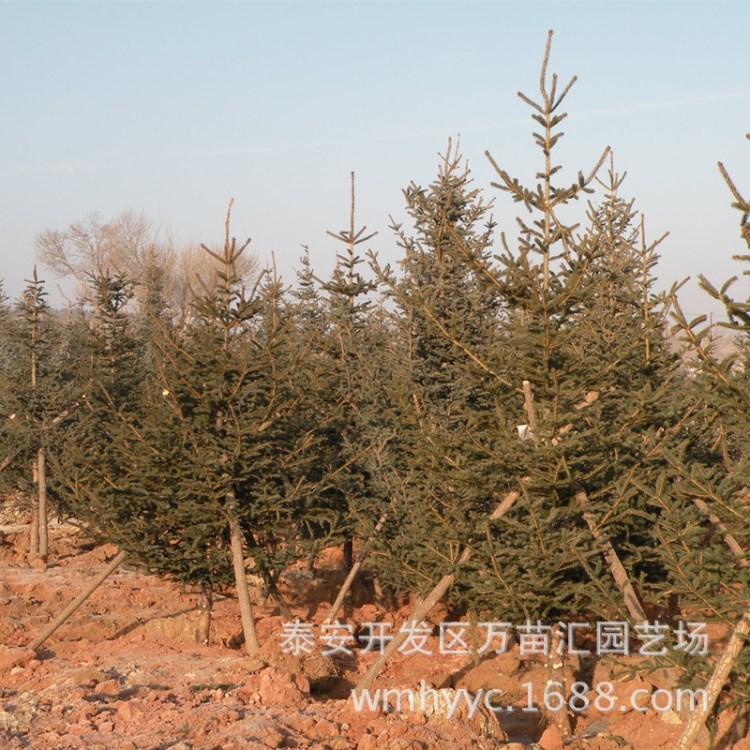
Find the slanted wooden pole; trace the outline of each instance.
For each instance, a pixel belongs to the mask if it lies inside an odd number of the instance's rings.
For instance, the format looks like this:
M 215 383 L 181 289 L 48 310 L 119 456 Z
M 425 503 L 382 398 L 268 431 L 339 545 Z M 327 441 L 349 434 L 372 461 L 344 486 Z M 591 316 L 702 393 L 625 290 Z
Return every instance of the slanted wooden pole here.
M 707 696 L 703 704 L 691 713 L 683 732 L 672 750 L 690 750 L 701 732 L 731 672 L 734 668 L 738 658 L 750 636 L 750 608 L 748 608 L 736 626 L 720 658 L 716 664 L 705 689 Z M 704 501 L 694 497 L 693 502 L 723 536 L 728 547 L 738 559 L 738 565 L 749 568 L 750 564 L 741 546 L 719 518 L 712 514 Z
M 705 688 L 707 696 L 705 701 L 691 713 L 681 736 L 672 750 L 691 750 L 714 706 L 750 635 L 750 609 L 747 609 L 735 628 L 728 642 L 722 655 L 717 663 Z
M 336 617 L 353 583 L 367 556 L 367 550 L 365 546 L 357 561 L 353 565 L 340 589 L 336 599 L 323 624 L 331 624 Z M 368 541 L 368 544 L 381 530 L 387 518 L 387 514 L 383 514 L 375 527 L 372 535 Z
M 67 606 L 63 610 L 40 635 L 31 642 L 29 649 L 35 651 L 50 637 L 54 634 L 57 630 L 93 593 L 123 562 L 126 558 L 126 552 L 120 552 L 99 574 L 82 593 Z
M 406 640 L 409 636 L 409 632 L 398 632 L 389 643 L 354 689 L 358 691 L 369 689 L 392 657 Z M 408 621 L 419 624 L 442 598 L 455 582 L 456 574 L 452 573 L 443 577 L 431 591 L 426 598 L 417 602 L 411 612 Z M 518 492 L 511 492 L 506 495 L 490 516 L 491 520 L 499 519 L 510 509 L 519 497 Z M 457 569 L 472 557 L 472 548 L 465 546 L 456 564 Z
M 604 556 L 616 585 L 621 593 L 625 604 L 634 623 L 648 622 L 648 618 L 632 585 L 625 569 L 614 547 L 610 541 L 597 525 L 593 515 L 589 509 L 590 505 L 588 497 L 585 491 L 581 489 L 575 494 L 575 498 L 583 509 L 583 517 L 587 524 L 594 539 L 601 545 Z

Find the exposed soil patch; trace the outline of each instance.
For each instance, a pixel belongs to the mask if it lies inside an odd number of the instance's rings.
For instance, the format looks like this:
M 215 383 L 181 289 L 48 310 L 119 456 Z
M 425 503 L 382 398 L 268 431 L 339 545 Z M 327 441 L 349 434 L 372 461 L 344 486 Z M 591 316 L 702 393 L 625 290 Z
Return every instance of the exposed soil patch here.
M 281 652 L 282 618 L 273 602 L 257 604 L 258 625 L 267 666 L 249 659 L 240 648 L 231 648 L 241 627 L 235 599 L 217 596 L 209 645 L 195 644 L 200 598 L 169 582 L 126 568 L 117 571 L 35 656 L 23 647 L 101 569 L 116 550 L 105 547 L 90 549 L 70 526 L 53 527 L 51 561 L 46 570 L 27 564 L 23 532 L 15 529 L 0 538 L 0 662 L 7 666 L 0 674 L 0 747 L 12 749 L 66 750 L 74 748 L 106 748 L 110 750 L 244 750 L 266 748 L 329 748 L 333 750 L 397 750 L 530 747 L 535 742 L 546 750 L 562 747 L 559 736 L 537 714 L 523 712 L 530 681 L 535 695 L 542 695 L 547 675 L 541 662 L 519 656 L 517 648 L 490 659 L 432 655 L 399 656 L 378 679 L 378 688 L 443 689 L 450 698 L 458 690 L 502 690 L 503 712 L 478 711 L 471 719 L 465 707 L 451 720 L 441 704 L 424 712 L 356 711 L 348 693 L 376 656 L 358 649 L 351 658 L 331 660 L 314 653 L 303 658 Z M 681 732 L 682 718 L 676 713 L 599 712 L 592 708 L 578 716 L 571 749 L 670 748 Z M 300 621 L 322 624 L 342 578 L 339 552 L 331 550 L 319 562 L 314 579 L 299 569 L 281 578 L 282 592 Z M 388 611 L 368 598 L 369 587 L 362 585 L 341 620 L 354 624 L 385 621 L 400 623 L 409 612 L 406 601 Z M 631 681 L 612 677 L 612 664 L 600 663 L 590 670 L 589 681 L 614 680 L 618 697 L 626 698 L 635 689 L 657 690 L 658 677 L 643 675 Z M 717 746 L 750 750 L 750 739 L 730 741 L 732 714 L 724 712 Z M 430 616 L 434 625 L 447 613 L 437 610 Z M 19 663 L 8 670 L 9 660 Z

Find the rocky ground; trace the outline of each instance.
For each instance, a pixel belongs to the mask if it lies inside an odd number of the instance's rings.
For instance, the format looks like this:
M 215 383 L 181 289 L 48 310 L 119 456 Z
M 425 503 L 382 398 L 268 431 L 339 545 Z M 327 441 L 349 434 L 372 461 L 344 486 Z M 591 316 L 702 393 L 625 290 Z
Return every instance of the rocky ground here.
M 0 748 L 58 750 L 97 748 L 112 750 L 259 750 L 263 748 L 325 748 L 341 750 L 514 749 L 537 747 L 553 750 L 563 747 L 558 734 L 537 715 L 520 711 L 526 700 L 525 683 L 532 681 L 535 695 L 542 693 L 547 676 L 541 663 L 519 656 L 517 647 L 507 654 L 477 661 L 463 656 L 400 656 L 382 674 L 376 686 L 420 689 L 421 680 L 451 696 L 455 690 L 502 689 L 503 712 L 478 711 L 472 719 L 464 709 L 454 718 L 447 718 L 442 705 L 424 712 L 356 711 L 348 692 L 376 656 L 358 652 L 346 662 L 332 662 L 314 653 L 302 659 L 282 652 L 282 618 L 271 603 L 257 605 L 258 624 L 266 663 L 250 659 L 235 645 L 240 626 L 237 603 L 232 597 L 218 598 L 208 646 L 195 644 L 199 599 L 175 585 L 124 567 L 116 572 L 35 655 L 23 647 L 91 580 L 117 550 L 105 547 L 91 548 L 71 526 L 54 528 L 49 566 L 27 563 L 25 532 L 7 527 L 0 539 Z M 681 732 L 683 717 L 674 712 L 640 714 L 626 709 L 602 713 L 592 709 L 577 715 L 571 749 L 670 748 Z M 282 591 L 301 622 L 322 623 L 341 580 L 339 556 L 332 551 L 319 561 L 315 579 L 293 570 L 283 580 Z M 617 679 L 622 664 L 612 661 L 590 667 L 588 683 L 610 680 L 623 700 L 635 689 L 653 690 L 663 685 L 664 675 L 641 673 L 630 679 Z M 408 613 L 407 603 L 387 611 L 372 602 L 362 587 L 344 617 L 347 622 L 401 622 Z M 732 738 L 732 712 L 723 713 L 715 747 L 750 750 L 750 739 Z M 436 610 L 430 617 L 434 624 L 448 618 L 448 612 Z

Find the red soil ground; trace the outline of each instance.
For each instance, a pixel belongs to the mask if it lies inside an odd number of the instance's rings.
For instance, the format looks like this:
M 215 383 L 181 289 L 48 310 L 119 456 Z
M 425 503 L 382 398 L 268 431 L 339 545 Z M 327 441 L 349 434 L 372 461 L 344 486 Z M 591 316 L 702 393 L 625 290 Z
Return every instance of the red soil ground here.
M 216 601 L 210 645 L 197 645 L 194 640 L 199 600 L 176 585 L 126 568 L 118 570 L 35 655 L 23 648 L 102 568 L 116 550 L 105 547 L 90 549 L 71 527 L 54 528 L 49 567 L 28 564 L 23 534 L 0 535 L 0 748 L 44 750 L 103 748 L 110 750 L 257 750 L 268 748 L 328 748 L 332 750 L 449 750 L 539 747 L 554 750 L 563 747 L 558 734 L 539 715 L 520 712 L 526 700 L 525 682 L 532 681 L 535 695 L 542 695 L 547 675 L 542 665 L 516 651 L 480 661 L 466 656 L 398 656 L 379 678 L 377 687 L 419 688 L 421 679 L 438 688 L 503 689 L 505 702 L 517 709 L 495 715 L 485 710 L 470 720 L 464 711 L 452 720 L 438 713 L 356 712 L 348 692 L 376 657 L 358 650 L 349 662 L 333 664 L 315 655 L 302 659 L 281 652 L 281 616 L 270 601 L 255 608 L 267 667 L 230 645 L 240 629 L 237 601 L 228 597 Z M 592 709 L 576 716 L 572 749 L 671 748 L 681 731 L 683 718 L 676 713 L 614 711 L 602 714 Z M 318 563 L 314 580 L 295 570 L 282 579 L 282 590 L 299 621 L 322 623 L 342 579 L 339 554 L 331 550 Z M 610 679 L 623 700 L 636 688 L 654 689 L 663 686 L 664 675 L 643 673 L 630 681 L 613 676 L 623 664 L 600 662 L 588 676 L 589 685 Z M 361 588 L 342 621 L 354 623 L 389 621 L 398 624 L 408 617 L 408 605 L 384 612 Z M 750 750 L 750 738 L 732 739 L 732 713 L 723 713 L 715 747 Z M 429 618 L 435 626 L 449 614 L 436 610 Z

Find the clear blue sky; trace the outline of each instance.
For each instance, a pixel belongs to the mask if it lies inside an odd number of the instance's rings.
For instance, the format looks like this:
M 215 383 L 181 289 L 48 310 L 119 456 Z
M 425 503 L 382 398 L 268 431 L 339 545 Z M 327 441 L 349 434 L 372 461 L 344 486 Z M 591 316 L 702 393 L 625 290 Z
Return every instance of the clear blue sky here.
M 360 222 L 381 233 L 370 244 L 390 260 L 397 256 L 387 216 L 403 217 L 401 189 L 411 181 L 429 183 L 448 137 L 459 133 L 478 185 L 488 187 L 492 176 L 483 149 L 522 179 L 530 180 L 541 164 L 532 143 L 529 112 L 515 91 L 535 94 L 546 32 L 555 29 L 551 66 L 564 78 L 580 76 L 567 104 L 570 117 L 559 153 L 568 177 L 591 167 L 606 144 L 614 148 L 617 166 L 629 172 L 626 189 L 646 215 L 650 233 L 672 232 L 663 248 L 660 275 L 664 282 L 703 271 L 720 282 L 733 271 L 731 255 L 743 250 L 728 194 L 715 166 L 722 159 L 746 194 L 750 189 L 750 80 L 747 63 L 750 4 L 743 2 L 308 2 L 187 3 L 183 2 L 0 2 L 0 272 L 11 295 L 17 294 L 34 263 L 34 239 L 41 230 L 64 227 L 94 211 L 109 219 L 128 209 L 142 212 L 185 241 L 220 242 L 228 198 L 235 197 L 233 228 L 265 260 L 272 251 L 288 279 L 304 244 L 309 244 L 315 266 L 324 274 L 330 269 L 336 248 L 324 231 L 348 225 L 348 172 L 357 171 Z M 503 229 L 513 235 L 515 207 L 499 193 L 496 214 Z M 704 297 L 688 290 L 685 307 L 693 313 L 708 307 Z

